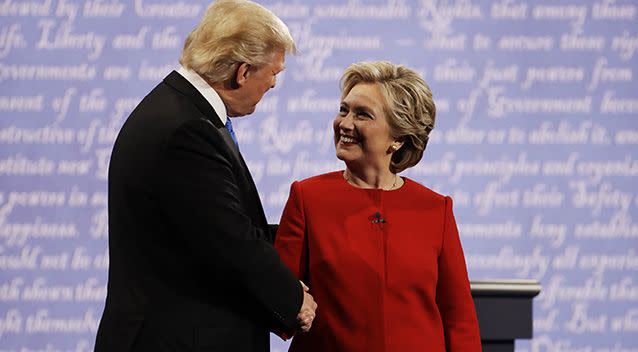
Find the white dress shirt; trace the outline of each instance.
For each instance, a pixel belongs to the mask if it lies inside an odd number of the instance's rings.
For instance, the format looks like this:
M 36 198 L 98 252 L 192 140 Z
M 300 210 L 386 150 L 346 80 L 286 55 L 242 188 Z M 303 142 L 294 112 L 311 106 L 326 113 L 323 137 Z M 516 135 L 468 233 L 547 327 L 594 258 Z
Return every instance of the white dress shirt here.
M 205 98 L 213 108 L 219 117 L 223 125 L 227 124 L 226 123 L 227 117 L 227 111 L 223 102 L 221 98 L 217 92 L 197 73 L 193 71 L 182 66 L 176 71 L 180 74 L 194 86 Z

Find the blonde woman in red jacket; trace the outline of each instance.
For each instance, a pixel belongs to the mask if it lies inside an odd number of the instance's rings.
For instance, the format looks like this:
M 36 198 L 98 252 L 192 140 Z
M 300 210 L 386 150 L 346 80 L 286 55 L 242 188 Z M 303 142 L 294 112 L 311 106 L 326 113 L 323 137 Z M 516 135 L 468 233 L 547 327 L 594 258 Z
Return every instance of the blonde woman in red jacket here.
M 275 244 L 283 260 L 298 278 L 307 284 L 320 307 L 309 333 L 295 335 L 289 351 L 374 352 L 481 352 L 479 330 L 474 306 L 471 296 L 465 261 L 454 217 L 451 198 L 438 194 L 418 183 L 396 174 L 420 162 L 435 120 L 435 107 L 429 87 L 413 70 L 387 62 L 360 62 L 348 67 L 341 80 L 342 95 L 340 109 L 333 123 L 337 158 L 345 162 L 345 170 L 319 175 L 293 184 L 281 221 Z

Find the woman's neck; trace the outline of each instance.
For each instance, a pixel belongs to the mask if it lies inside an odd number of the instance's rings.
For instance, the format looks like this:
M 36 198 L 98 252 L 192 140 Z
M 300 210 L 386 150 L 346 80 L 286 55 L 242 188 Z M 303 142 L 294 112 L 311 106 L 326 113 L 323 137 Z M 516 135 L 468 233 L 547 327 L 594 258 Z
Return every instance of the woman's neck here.
M 357 169 L 346 167 L 343 176 L 346 181 L 356 187 L 368 189 L 376 189 L 391 190 L 399 188 L 402 184 L 402 180 L 398 175 L 393 173 L 388 170 L 383 171 L 370 169 L 366 170 Z

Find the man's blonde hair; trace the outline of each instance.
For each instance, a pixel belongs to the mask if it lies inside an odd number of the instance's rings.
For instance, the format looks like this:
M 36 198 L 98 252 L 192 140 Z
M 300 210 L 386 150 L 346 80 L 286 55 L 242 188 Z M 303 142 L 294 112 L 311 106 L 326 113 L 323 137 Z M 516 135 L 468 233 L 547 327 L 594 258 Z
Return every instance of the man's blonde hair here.
M 392 154 L 390 169 L 393 173 L 397 173 L 415 165 L 421 160 L 430 132 L 434 127 L 436 109 L 431 90 L 422 78 L 414 71 L 402 65 L 397 65 L 387 61 L 371 61 L 351 64 L 345 71 L 340 80 L 343 99 L 356 84 L 363 83 L 374 83 L 378 84 L 385 99 L 384 104 L 384 110 L 391 132 L 392 138 L 403 142 L 403 146 Z
M 203 76 L 211 83 L 224 83 L 232 80 L 239 65 L 245 63 L 259 67 L 269 62 L 275 52 L 281 50 L 287 53 L 296 53 L 296 46 L 287 26 L 272 12 L 260 5 L 248 0 L 219 0 L 212 3 L 207 9 L 202 19 L 189 35 L 185 41 L 182 54 L 179 60 L 181 65 L 194 71 Z

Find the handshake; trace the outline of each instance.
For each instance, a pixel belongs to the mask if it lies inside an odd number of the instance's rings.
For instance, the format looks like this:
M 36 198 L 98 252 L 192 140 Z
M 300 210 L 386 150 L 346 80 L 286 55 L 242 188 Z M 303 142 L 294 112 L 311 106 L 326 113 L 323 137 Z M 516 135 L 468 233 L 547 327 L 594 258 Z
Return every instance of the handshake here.
M 313 321 L 315 317 L 315 312 L 318 306 L 309 292 L 309 288 L 301 281 L 300 282 L 304 292 L 303 303 L 299 313 L 297 319 L 299 323 L 299 327 L 300 331 L 304 332 L 308 332 L 310 330 Z

